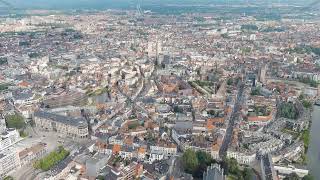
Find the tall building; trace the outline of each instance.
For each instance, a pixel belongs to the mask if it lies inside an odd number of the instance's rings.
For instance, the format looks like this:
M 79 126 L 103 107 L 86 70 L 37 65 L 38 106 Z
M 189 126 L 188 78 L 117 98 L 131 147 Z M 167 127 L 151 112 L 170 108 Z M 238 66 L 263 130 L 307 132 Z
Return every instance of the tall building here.
M 263 84 L 267 83 L 266 82 L 266 79 L 267 65 L 263 65 L 260 70 L 259 81 Z
M 0 139 L 0 179 L 4 177 L 10 172 L 17 169 L 21 166 L 19 156 L 15 148 L 12 148 L 12 144 L 13 145 L 21 139 L 19 133 L 16 129 L 10 128 L 6 129 L 5 120 L 0 118 L 0 126 L 1 130 Z
M 0 142 L 0 150 L 2 150 L 9 147 L 14 144 L 20 140 L 20 136 L 18 131 L 17 130 L 12 128 L 9 128 L 7 129 L 3 132 L 2 133 L 0 137 L 1 137 Z
M 20 162 L 18 154 L 15 150 L 8 150 L 0 152 L 0 179 L 4 177 L 10 172 L 14 170 L 15 170 L 20 167 Z
M 212 165 L 208 167 L 206 172 L 204 172 L 203 176 L 203 180 L 224 180 L 226 179 L 224 174 L 224 170 L 219 166 L 221 165 L 216 164 L 212 164 Z

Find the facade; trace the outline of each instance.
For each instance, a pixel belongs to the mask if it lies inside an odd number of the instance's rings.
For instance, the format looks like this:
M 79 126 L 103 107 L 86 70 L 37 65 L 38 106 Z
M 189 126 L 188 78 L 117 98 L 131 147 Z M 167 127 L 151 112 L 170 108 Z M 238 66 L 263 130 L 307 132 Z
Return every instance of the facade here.
M 260 162 L 260 164 L 262 172 L 262 180 L 276 180 L 278 179 L 276 173 L 276 172 L 273 165 L 272 159 L 270 154 L 268 154 L 263 156 L 262 155 Z
M 0 152 L 0 179 L 10 172 L 19 168 L 20 167 L 20 163 L 18 154 L 13 150 L 8 150 L 4 152 Z
M 249 116 L 248 119 L 248 124 L 251 125 L 264 126 L 268 125 L 271 121 L 273 121 L 276 115 L 276 110 L 272 110 L 272 111 L 269 115 L 265 116 Z
M 162 145 L 150 146 L 151 153 L 158 154 L 164 154 L 165 156 L 169 156 L 176 155 L 177 151 L 177 147 L 173 144 L 171 145 L 167 145 L 169 146 Z
M 320 73 L 318 72 L 302 72 L 296 71 L 294 72 L 293 73 L 293 77 L 296 78 L 302 78 L 300 77 L 304 78 L 308 78 L 315 81 L 320 81 Z
M 177 154 L 177 146 L 175 144 L 161 140 L 154 145 L 150 146 L 150 161 L 152 162 L 156 160 L 161 160 L 167 157 L 174 156 Z
M 1 114 L 0 116 L 0 133 L 3 133 L 6 129 L 6 123 L 4 118 L 1 118 Z
M 88 135 L 88 125 L 85 119 L 83 118 L 77 118 L 59 115 L 44 111 L 38 111 L 34 113 L 34 117 L 35 125 L 40 128 L 49 130 L 57 132 L 65 135 L 68 136 L 80 138 L 86 138 Z
M 266 82 L 266 77 L 267 67 L 265 64 L 262 68 L 261 66 L 259 79 L 261 83 L 265 84 Z
M 239 164 L 244 164 L 249 165 L 255 161 L 256 157 L 256 153 L 248 154 L 243 152 L 231 151 L 227 151 L 227 156 L 228 158 L 232 158 L 236 159 Z
M 0 150 L 2 150 L 8 147 L 9 147 L 20 140 L 19 132 L 15 129 L 11 128 L 7 129 L 6 130 L 6 131 L 1 134 L 0 145 Z
M 298 174 L 297 175 L 301 178 L 302 178 L 307 175 L 309 174 L 309 170 L 297 168 L 292 166 L 287 167 L 281 166 L 274 166 L 274 170 L 278 173 L 278 175 L 283 177 L 287 176 L 292 173 Z
M 33 162 L 34 161 L 43 157 L 47 151 L 46 146 L 45 144 L 41 143 L 38 144 L 33 146 L 25 149 L 20 152 L 19 153 L 19 157 L 21 164 L 21 166 L 26 165 Z
M 220 167 L 221 166 L 217 164 L 213 164 L 206 169 L 208 170 L 204 172 L 203 176 L 203 180 L 224 180 L 226 179 L 224 174 L 224 170 Z
M 107 174 L 105 178 L 105 179 L 112 180 L 133 180 L 140 176 L 143 172 L 143 165 L 136 162 L 132 162 L 127 166 L 117 168 L 113 167 L 110 167 L 110 173 Z
M 87 176 L 92 177 L 97 177 L 99 174 L 100 169 L 103 168 L 109 159 L 111 155 L 112 154 L 98 154 L 91 158 L 86 161 L 86 172 Z
M 4 100 L 12 98 L 12 92 L 11 92 L 7 90 L 8 91 L 0 91 L 0 100 Z

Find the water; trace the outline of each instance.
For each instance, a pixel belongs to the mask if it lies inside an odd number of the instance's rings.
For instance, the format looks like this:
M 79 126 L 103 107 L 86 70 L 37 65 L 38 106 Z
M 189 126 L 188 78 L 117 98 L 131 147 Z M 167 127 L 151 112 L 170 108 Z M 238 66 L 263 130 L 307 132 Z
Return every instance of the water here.
M 319 132 L 320 126 L 320 106 L 314 106 L 314 109 L 312 117 L 312 125 L 310 134 L 311 138 L 309 147 L 308 152 L 308 164 L 309 168 L 311 171 L 311 173 L 315 178 L 316 179 L 320 178 L 320 130 Z

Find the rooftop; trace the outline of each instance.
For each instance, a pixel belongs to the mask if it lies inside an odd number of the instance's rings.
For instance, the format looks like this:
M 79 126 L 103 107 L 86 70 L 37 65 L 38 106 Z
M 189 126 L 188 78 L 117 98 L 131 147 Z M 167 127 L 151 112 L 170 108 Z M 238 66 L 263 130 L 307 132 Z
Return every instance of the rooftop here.
M 73 126 L 87 126 L 87 123 L 85 119 L 83 118 L 78 118 L 66 116 L 64 116 L 52 113 L 40 110 L 34 113 L 35 118 L 36 117 L 48 119 L 65 124 Z

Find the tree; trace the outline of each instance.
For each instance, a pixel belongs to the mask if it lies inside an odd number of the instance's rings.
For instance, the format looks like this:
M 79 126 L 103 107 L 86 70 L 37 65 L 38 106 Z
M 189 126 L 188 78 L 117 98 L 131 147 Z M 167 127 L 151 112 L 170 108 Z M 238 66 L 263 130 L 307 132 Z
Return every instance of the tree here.
M 198 161 L 202 164 L 204 164 L 208 166 L 212 164 L 214 160 L 212 159 L 211 155 L 203 151 L 197 151 L 196 154 Z
M 251 30 L 255 31 L 259 29 L 258 28 L 256 25 L 252 24 L 244 24 L 246 25 L 242 25 L 241 28 L 243 30 Z
M 226 175 L 231 174 L 235 176 L 240 180 L 243 179 L 241 170 L 239 168 L 238 162 L 233 158 L 229 159 L 225 158 L 227 159 L 222 159 L 224 160 L 220 163 L 222 168 L 223 168 L 226 174 Z
M 305 176 L 301 179 L 304 180 L 314 180 L 314 177 L 310 174 L 309 174 Z
M 302 94 L 299 95 L 299 100 L 301 100 L 305 99 L 305 96 Z
M 229 78 L 227 81 L 227 85 L 232 85 L 234 83 L 233 78 Z
M 0 91 L 7 90 L 9 86 L 8 84 L 0 84 Z M 1 65 L 1 64 L 0 63 L 0 65 Z
M 11 176 L 7 176 L 2 180 L 13 180 L 15 179 Z
M 239 166 L 236 160 L 237 159 L 232 158 L 227 160 L 228 162 L 229 168 L 229 172 L 232 174 L 238 175 L 241 174 L 240 169 L 239 171 Z
M 25 125 L 26 125 L 24 120 L 23 117 L 17 114 L 13 115 L 10 115 L 5 118 L 6 120 L 7 127 L 10 128 L 21 129 L 25 127 Z
M 248 168 L 244 168 L 242 175 L 244 179 L 245 180 L 252 180 L 253 178 L 253 173 L 252 169 Z
M 208 113 L 208 114 L 212 116 L 215 116 L 216 114 L 215 110 L 210 110 L 206 112 Z
M 299 176 L 295 173 L 292 173 L 290 174 L 283 179 L 285 180 L 300 180 Z
M 137 122 L 132 122 L 134 123 L 130 123 L 128 126 L 128 129 L 136 129 L 139 125 L 139 123 Z
M 29 58 L 36 58 L 40 56 L 41 55 L 35 52 L 33 52 L 28 54 Z
M 305 130 L 302 132 L 301 139 L 303 141 L 306 152 L 310 143 L 310 131 L 309 130 Z
M 312 107 L 312 103 L 311 102 L 307 100 L 303 100 L 302 103 L 305 108 L 311 108 Z
M 224 159 L 220 162 L 221 168 L 223 168 L 226 175 L 230 174 L 229 173 L 229 165 L 227 160 L 229 159 Z
M 256 96 L 261 95 L 259 86 L 258 88 L 253 88 L 251 92 L 252 97 L 253 96 Z
M 28 136 L 28 135 L 25 131 L 21 130 L 20 132 L 19 130 L 20 137 L 24 138 Z
M 47 171 L 64 159 L 69 155 L 69 151 L 65 150 L 61 145 L 57 150 L 50 153 L 42 159 L 38 160 L 33 164 L 34 168 L 39 169 L 43 169 L 41 170 Z
M 193 174 L 197 169 L 199 165 L 199 161 L 198 161 L 196 153 L 193 150 L 189 149 L 185 151 L 182 157 L 182 160 L 184 168 L 187 173 Z
M 202 177 L 204 172 L 206 171 L 208 166 L 210 166 L 213 162 L 214 164 L 214 161 L 211 156 L 211 155 L 203 151 L 197 151 L 196 154 L 199 164 L 199 165 L 193 175 L 194 175 L 194 177 L 200 178 Z
M 104 176 L 100 175 L 95 178 L 99 180 L 104 180 L 105 179 Z
M 176 113 L 182 113 L 184 111 L 182 109 L 177 106 L 174 106 L 173 111 Z
M 290 119 L 297 119 L 299 114 L 298 111 L 293 103 L 282 103 L 279 108 L 279 111 L 278 112 L 280 117 L 282 117 Z
M 8 60 L 7 57 L 0 57 L 0 65 L 8 64 Z M 1 44 L 0 46 L 1 48 Z

